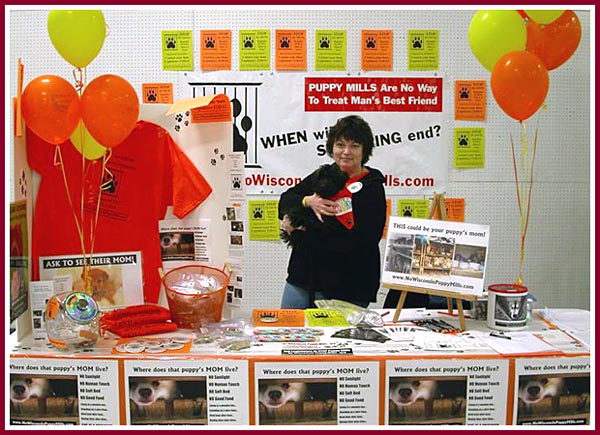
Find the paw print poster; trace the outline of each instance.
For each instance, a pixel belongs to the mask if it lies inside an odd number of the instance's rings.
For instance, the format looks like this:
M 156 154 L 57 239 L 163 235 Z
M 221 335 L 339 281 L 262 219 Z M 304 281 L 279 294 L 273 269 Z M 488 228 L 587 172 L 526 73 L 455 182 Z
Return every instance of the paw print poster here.
M 173 104 L 173 83 L 142 83 L 142 89 L 143 103 L 150 104 Z
M 280 226 L 278 215 L 278 200 L 267 200 L 263 201 L 248 201 L 248 212 L 249 236 L 250 240 L 259 241 L 279 240 Z
M 306 30 L 276 30 L 275 37 L 275 68 L 278 70 L 294 70 L 305 71 L 307 62 L 306 43 Z
M 457 80 L 455 83 L 455 120 L 478 121 L 486 121 L 486 81 L 482 80 Z
M 361 68 L 365 71 L 371 70 L 386 71 L 391 71 L 393 68 L 393 30 L 361 30 Z
M 397 201 L 397 216 L 417 218 L 426 219 L 429 217 L 429 199 L 401 199 Z
M 200 35 L 200 68 L 203 70 L 231 70 L 231 30 L 201 30 Z
M 270 29 L 261 29 L 259 30 L 239 30 L 239 67 L 240 71 L 270 70 Z
M 193 58 L 192 30 L 166 30 L 161 33 L 162 66 L 164 71 L 191 71 L 194 69 Z
M 346 30 L 315 30 L 315 71 L 345 71 L 347 60 L 347 37 Z
M 485 129 L 481 128 L 454 128 L 454 168 L 485 168 Z
M 439 70 L 439 30 L 409 30 L 407 38 L 408 46 L 408 69 L 412 71 Z

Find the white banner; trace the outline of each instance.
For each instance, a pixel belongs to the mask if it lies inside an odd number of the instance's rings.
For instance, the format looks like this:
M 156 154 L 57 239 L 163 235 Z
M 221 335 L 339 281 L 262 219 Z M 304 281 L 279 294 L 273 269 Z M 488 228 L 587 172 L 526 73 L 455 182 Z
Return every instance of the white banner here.
M 293 73 L 279 74 L 218 72 L 206 74 L 187 74 L 181 76 L 179 95 L 181 99 L 221 93 L 227 95 L 232 104 L 233 126 L 233 151 L 245 151 L 246 181 L 247 194 L 279 194 L 298 182 L 320 165 L 333 161 L 326 154 L 325 147 L 327 130 L 340 118 L 352 114 L 361 115 L 370 125 L 374 135 L 375 147 L 368 165 L 380 169 L 385 176 L 387 194 L 425 195 L 444 191 L 447 178 L 449 147 L 451 139 L 448 113 L 443 111 L 443 80 L 439 77 L 357 77 Z

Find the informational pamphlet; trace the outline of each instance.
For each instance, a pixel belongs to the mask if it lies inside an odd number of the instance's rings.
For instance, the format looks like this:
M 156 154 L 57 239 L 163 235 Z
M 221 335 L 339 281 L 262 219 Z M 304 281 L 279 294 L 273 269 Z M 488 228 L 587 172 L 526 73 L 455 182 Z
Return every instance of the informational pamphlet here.
M 30 281 L 29 286 L 30 304 L 31 308 L 32 334 L 33 338 L 46 338 L 47 334 L 45 326 L 45 319 L 44 314 L 48 300 L 54 295 L 54 282 L 50 280 L 51 281 Z
M 161 253 L 164 268 L 168 269 L 193 262 L 209 264 L 211 260 L 210 245 L 210 219 L 188 219 L 184 220 L 166 219 L 159 222 L 159 233 Z
M 27 204 L 25 200 L 10 203 L 10 247 L 9 251 L 10 259 L 10 321 L 12 322 L 27 310 L 28 306 L 28 297 L 29 265 L 28 248 L 27 225 Z

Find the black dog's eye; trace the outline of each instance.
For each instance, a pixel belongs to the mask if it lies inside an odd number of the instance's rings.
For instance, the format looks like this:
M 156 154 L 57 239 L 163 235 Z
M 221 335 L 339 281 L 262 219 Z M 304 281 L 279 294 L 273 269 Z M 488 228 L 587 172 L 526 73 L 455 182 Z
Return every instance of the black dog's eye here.
M 284 383 L 280 386 L 282 386 L 282 388 L 287 390 L 290 386 L 289 383 Z
M 154 387 L 158 387 L 159 383 L 159 381 L 155 380 L 153 382 L 152 380 L 152 384 Z
M 418 387 L 420 386 L 420 381 L 416 380 L 418 381 L 414 381 L 413 384 L 413 386 Z
M 544 378 L 540 380 L 540 383 L 543 385 L 545 385 L 550 381 L 546 378 Z
M 25 378 L 25 382 L 27 385 L 31 385 L 33 383 L 32 379 L 28 378 L 26 380 Z

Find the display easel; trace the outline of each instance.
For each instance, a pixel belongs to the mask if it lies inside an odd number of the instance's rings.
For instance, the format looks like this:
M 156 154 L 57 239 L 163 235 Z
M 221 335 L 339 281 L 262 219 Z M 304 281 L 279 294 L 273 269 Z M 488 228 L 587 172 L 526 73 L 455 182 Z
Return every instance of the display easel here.
M 382 287 L 401 292 L 392 322 L 397 322 L 406 299 L 408 292 L 412 292 L 446 297 L 447 301 L 448 314 L 453 314 L 453 304 L 452 300 L 455 299 L 457 307 L 460 326 L 461 330 L 466 330 L 466 325 L 462 301 L 467 300 L 473 301 L 477 299 L 475 295 L 458 294 L 454 292 L 445 291 L 413 286 L 409 286 L 397 284 L 384 283 Z M 440 220 L 447 220 L 447 215 L 444 197 L 443 193 L 439 194 L 434 194 L 432 205 L 430 210 L 429 219 L 433 219 L 437 210 Z

